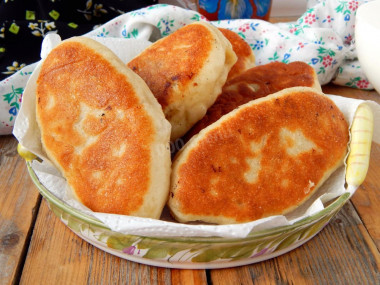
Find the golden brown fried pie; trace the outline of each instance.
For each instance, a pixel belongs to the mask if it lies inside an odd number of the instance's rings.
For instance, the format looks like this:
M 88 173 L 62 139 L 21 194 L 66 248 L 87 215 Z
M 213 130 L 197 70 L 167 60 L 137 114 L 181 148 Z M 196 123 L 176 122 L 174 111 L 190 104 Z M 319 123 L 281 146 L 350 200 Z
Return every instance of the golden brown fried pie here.
M 231 69 L 228 75 L 227 81 L 249 69 L 255 66 L 255 57 L 253 51 L 247 42 L 241 37 L 236 33 L 230 30 L 223 28 L 219 28 L 223 35 L 228 39 L 232 46 L 233 50 L 237 56 L 237 60 Z
M 223 88 L 222 92 L 218 97 L 214 104 L 209 108 L 205 116 L 191 128 L 184 138 L 186 142 L 194 135 L 204 128 L 216 121 L 224 115 L 244 104 L 252 100 L 260 98 L 287 88 L 301 86 L 314 88 L 321 91 L 317 76 L 313 68 L 307 64 L 302 62 L 295 62 L 287 64 L 280 62 L 275 62 L 254 67 L 246 71 L 240 75 L 227 82 Z
M 328 97 L 312 88 L 302 87 L 293 87 L 250 102 L 234 110 L 203 130 L 188 142 L 175 159 L 171 179 L 171 187 L 168 204 L 173 215 L 179 222 L 198 221 L 221 224 L 246 222 L 269 216 L 287 213 L 307 200 L 330 175 L 338 167 L 343 163 L 349 138 L 348 125 L 342 113 Z
M 147 84 L 161 105 L 166 117 L 172 125 L 171 139 L 174 140 L 188 131 L 194 123 L 201 119 L 220 93 L 222 87 L 225 83 L 228 73 L 236 60 L 236 56 L 229 42 L 218 29 L 210 24 L 202 22 L 197 22 L 183 27 L 172 34 L 157 41 L 128 63 L 129 67 L 139 75 Z
M 168 146 L 170 134 L 170 125 L 165 119 L 161 107 L 143 80 L 128 68 L 107 48 L 93 40 L 82 37 L 76 37 L 65 41 L 53 49 L 44 61 L 37 82 L 36 96 L 37 100 L 36 109 L 38 122 L 41 132 L 43 146 L 52 162 L 58 167 L 80 201 L 93 211 L 155 218 L 159 218 L 163 207 L 167 199 L 171 164 Z
M 274 62 L 254 67 L 246 71 L 240 75 L 229 81 L 224 85 L 222 93 L 218 97 L 213 105 L 207 111 L 206 115 L 189 130 L 183 139 L 187 141 L 206 127 L 219 119 L 219 118 L 240 106 L 252 100 L 257 99 L 287 88 L 301 86 L 314 88 L 321 92 L 321 86 L 319 85 L 318 78 L 313 68 L 307 64 L 303 62 L 296 61 L 288 64 L 280 62 Z

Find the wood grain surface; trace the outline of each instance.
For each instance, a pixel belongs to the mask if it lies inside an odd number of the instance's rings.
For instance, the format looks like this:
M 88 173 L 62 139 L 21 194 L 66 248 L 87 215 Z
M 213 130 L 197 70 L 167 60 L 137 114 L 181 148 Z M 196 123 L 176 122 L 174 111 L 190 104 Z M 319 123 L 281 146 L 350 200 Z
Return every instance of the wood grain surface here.
M 11 284 L 13 281 L 17 283 L 18 277 L 22 268 L 26 250 L 29 242 L 30 234 L 38 209 L 40 198 L 39 194 L 29 176 L 26 169 L 24 160 L 19 157 L 16 150 L 17 142 L 13 136 L 0 136 L 0 228 L 0 284 Z
M 211 270 L 211 279 L 214 284 L 377 284 L 380 279 L 379 270 L 379 252 L 373 252 L 373 244 L 372 240 L 368 240 L 363 236 L 369 234 L 359 230 L 358 225 L 361 225 L 361 221 L 351 203 L 349 201 L 343 208 L 332 220 L 329 225 L 314 238 L 300 247 L 284 255 L 259 263 L 238 268 L 234 268 L 217 270 Z M 228 283 L 233 279 L 235 283 Z
M 46 202 L 44 200 L 41 205 L 39 213 L 34 230 L 31 244 L 22 274 L 21 279 L 21 284 L 32 284 L 33 280 L 39 280 L 43 284 L 155 284 L 206 284 L 206 275 L 205 270 L 172 270 L 164 268 L 147 266 L 122 259 L 100 250 L 84 241 L 78 237 L 65 226 L 49 209 Z
M 35 227 L 21 279 L 21 284 L 32 284 L 33 280 L 38 280 L 45 284 L 49 284 L 53 282 L 57 284 L 205 284 L 209 283 L 214 284 L 365 284 L 376 284 L 379 280 L 380 256 L 373 241 L 364 227 L 351 202 L 347 203 L 338 214 L 321 233 L 304 245 L 282 256 L 256 264 L 232 268 L 212 270 L 188 270 L 168 269 L 148 266 L 124 260 L 106 253 L 85 242 L 74 234 L 49 210 L 45 201 L 43 200 Z M 210 275 L 208 281 L 206 275 Z
M 370 234 L 376 246 L 378 251 L 380 251 L 380 183 L 379 179 L 380 175 L 380 145 L 373 143 L 371 149 L 370 166 L 365 180 L 358 190 L 351 199 L 356 209 L 360 214 L 360 216 L 366 228 Z M 377 216 L 373 214 L 377 212 Z

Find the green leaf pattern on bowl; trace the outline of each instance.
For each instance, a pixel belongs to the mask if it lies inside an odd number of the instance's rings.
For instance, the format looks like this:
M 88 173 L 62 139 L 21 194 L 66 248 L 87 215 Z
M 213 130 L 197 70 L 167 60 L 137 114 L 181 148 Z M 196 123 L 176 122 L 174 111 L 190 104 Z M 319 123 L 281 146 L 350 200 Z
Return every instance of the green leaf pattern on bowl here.
M 95 226 L 85 223 L 59 208 L 52 203 L 49 204 L 50 209 L 72 230 L 81 236 L 86 236 L 86 238 L 95 240 L 114 250 L 127 255 L 133 255 L 149 259 L 166 261 L 171 262 L 193 262 L 197 263 L 212 262 L 225 262 L 251 258 L 253 259 L 259 257 L 287 248 L 298 242 L 305 241 L 317 234 L 341 208 L 343 204 L 332 211 L 328 212 L 317 220 L 310 220 L 310 222 L 298 227 L 291 228 L 286 231 L 257 238 L 244 239 L 238 243 L 233 240 L 230 242 L 224 242 L 222 238 L 213 238 L 205 239 L 199 238 L 195 240 L 185 239 L 181 242 L 175 241 L 171 238 L 162 238 L 142 237 L 131 235 L 125 235 L 113 232 L 109 230 L 100 229 Z
M 217 238 L 213 243 L 197 242 L 174 242 L 170 239 L 167 240 L 163 239 L 158 240 L 150 238 L 140 238 L 132 236 L 109 236 L 107 240 L 107 246 L 125 253 L 143 257 L 144 258 L 169 261 L 207 262 L 222 261 L 232 261 L 250 258 L 254 258 L 288 248 L 298 242 L 305 241 L 317 234 L 328 222 L 340 208 L 340 207 L 322 216 L 319 220 L 315 220 L 301 227 L 297 227 L 288 231 L 273 235 L 269 235 L 263 238 L 247 240 L 239 243 L 227 242 L 218 242 Z
M 111 230 L 102 223 L 72 208 L 51 194 L 38 180 L 30 167 L 29 169 L 33 180 L 46 200 L 53 213 L 58 217 L 73 231 L 81 237 L 93 244 L 108 251 L 127 258 L 131 255 L 151 260 L 171 262 L 203 263 L 208 262 L 224 262 L 246 260 L 262 259 L 269 254 L 290 249 L 305 242 L 318 233 L 341 208 L 350 197 L 350 193 L 345 193 L 323 210 L 292 225 L 275 228 L 258 232 L 252 232 L 245 238 L 231 238 L 209 237 L 205 238 L 199 237 L 145 237 L 118 233 Z

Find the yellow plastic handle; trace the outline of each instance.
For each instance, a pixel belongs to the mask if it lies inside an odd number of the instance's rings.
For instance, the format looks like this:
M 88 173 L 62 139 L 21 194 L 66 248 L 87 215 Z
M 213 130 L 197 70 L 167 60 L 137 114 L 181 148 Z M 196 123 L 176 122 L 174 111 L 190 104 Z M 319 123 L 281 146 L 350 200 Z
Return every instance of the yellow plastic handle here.
M 350 152 L 347 160 L 346 181 L 348 185 L 359 186 L 364 180 L 366 176 L 368 170 L 371 147 L 373 132 L 373 114 L 371 109 L 367 104 L 363 103 L 358 108 L 355 114 L 351 128 L 351 135 Z
M 19 143 L 17 147 L 17 151 L 19 155 L 27 161 L 31 161 L 37 158 L 37 156 L 29 151 Z

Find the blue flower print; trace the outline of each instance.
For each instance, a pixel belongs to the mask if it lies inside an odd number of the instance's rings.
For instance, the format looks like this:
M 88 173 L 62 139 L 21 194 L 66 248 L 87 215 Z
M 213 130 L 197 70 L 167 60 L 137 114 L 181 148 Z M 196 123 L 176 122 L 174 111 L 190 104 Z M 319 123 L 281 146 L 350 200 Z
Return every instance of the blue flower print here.
M 323 45 L 326 43 L 324 42 L 323 41 L 322 37 L 318 40 L 314 41 L 315 44 L 319 45 Z
M 16 107 L 12 107 L 9 111 L 10 114 L 14 116 L 16 116 L 18 112 L 17 113 L 17 108 Z
M 253 24 L 255 23 L 251 23 L 250 26 L 253 31 L 256 31 L 256 27 L 260 26 L 259 25 L 259 23 Z
M 271 5 L 271 1 L 267 0 L 254 0 L 254 2 L 257 8 L 257 16 L 262 17 L 264 17 L 269 11 Z
M 311 61 L 312 64 L 314 65 L 318 63 L 319 61 L 319 59 L 317 58 L 312 58 Z
M 221 0 L 220 3 L 220 8 L 218 14 L 218 16 L 219 20 L 232 19 L 234 19 L 251 18 L 253 11 L 253 10 L 252 6 L 248 0 Z
M 289 57 L 290 59 L 291 55 L 290 53 L 285 53 L 283 58 L 282 62 L 287 63 L 289 62 Z
M 169 18 L 166 19 L 162 18 L 161 18 L 157 25 L 157 27 L 161 32 L 162 35 L 165 36 L 169 35 L 170 31 L 171 33 L 171 28 L 174 27 L 174 20 L 169 20 Z
M 264 46 L 264 41 L 256 40 L 256 42 L 253 46 L 253 50 L 259 50 L 263 48 Z
M 215 13 L 217 9 L 219 0 L 199 0 L 199 7 L 203 9 L 209 13 Z
M 98 32 L 97 37 L 104 37 L 108 36 L 109 32 L 104 29 L 106 28 L 103 28 L 102 31 Z

